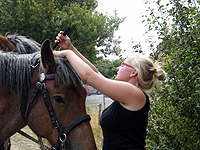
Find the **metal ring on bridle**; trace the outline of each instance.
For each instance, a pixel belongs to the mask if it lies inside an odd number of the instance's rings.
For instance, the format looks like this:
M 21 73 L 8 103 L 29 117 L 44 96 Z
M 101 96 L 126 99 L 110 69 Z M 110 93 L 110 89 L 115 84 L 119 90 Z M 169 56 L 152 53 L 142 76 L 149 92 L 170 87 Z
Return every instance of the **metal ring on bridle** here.
M 67 137 L 67 136 L 64 132 L 63 135 L 64 139 L 63 140 L 61 136 L 60 135 L 59 139 L 61 143 L 64 143 L 66 141 Z
M 46 74 L 42 73 L 40 75 L 39 81 L 42 83 L 45 79 L 45 75 Z
M 56 150 L 56 148 L 52 147 L 52 150 Z

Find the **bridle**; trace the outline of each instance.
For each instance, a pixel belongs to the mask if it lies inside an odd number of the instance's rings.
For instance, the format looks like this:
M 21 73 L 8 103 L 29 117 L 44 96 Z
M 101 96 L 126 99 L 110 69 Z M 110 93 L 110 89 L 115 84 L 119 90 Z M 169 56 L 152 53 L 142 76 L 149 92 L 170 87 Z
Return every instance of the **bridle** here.
M 70 131 L 80 124 L 85 121 L 90 121 L 91 119 L 89 115 L 87 114 L 85 114 L 81 116 L 72 122 L 64 129 L 63 128 L 59 123 L 57 120 L 52 104 L 50 99 L 48 91 L 47 92 L 45 81 L 48 80 L 55 80 L 55 78 L 56 74 L 45 74 L 44 71 L 41 71 L 40 73 L 39 80 L 35 85 L 33 89 L 33 90 L 30 102 L 26 112 L 25 113 L 25 119 L 27 123 L 28 119 L 31 109 L 36 98 L 39 92 L 41 92 L 43 97 L 44 102 L 50 116 L 52 125 L 57 129 L 59 135 L 56 144 L 51 148 L 54 150 L 60 150 L 64 148 L 65 144 L 65 142 Z

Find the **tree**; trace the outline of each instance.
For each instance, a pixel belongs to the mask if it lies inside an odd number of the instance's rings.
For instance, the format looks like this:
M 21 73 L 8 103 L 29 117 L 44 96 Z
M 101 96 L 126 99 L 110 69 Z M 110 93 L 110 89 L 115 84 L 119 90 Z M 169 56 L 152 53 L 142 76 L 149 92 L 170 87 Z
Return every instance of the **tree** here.
M 102 59 L 97 60 L 95 64 L 95 65 L 97 68 L 105 77 L 110 78 L 114 78 L 117 73 L 117 67 L 121 65 L 121 64 L 124 59 L 123 58 L 117 59 L 113 61 L 111 61 L 106 59 L 100 58 Z
M 193 1 L 189 0 L 185 1 L 175 0 L 171 0 L 165 5 L 162 0 L 157 0 L 154 2 L 157 6 L 157 12 L 154 8 L 149 8 L 150 13 L 150 17 L 146 19 L 147 21 L 147 26 L 150 33 L 153 29 L 159 34 L 159 38 L 161 41 L 155 49 L 153 44 L 151 49 L 155 51 L 152 55 L 154 59 L 162 61 L 165 69 L 168 75 L 166 82 L 164 83 L 151 94 L 152 101 L 149 124 L 148 126 L 147 149 L 187 149 L 198 150 L 200 147 L 200 47 L 199 49 L 200 41 L 200 24 L 199 1 Z
M 97 61 L 96 65 L 98 69 L 105 77 L 110 78 L 114 76 L 114 67 L 111 61 L 105 59 L 101 59 Z
M 88 58 L 92 61 L 96 60 L 96 55 L 103 53 L 105 56 L 109 54 L 113 54 L 117 55 L 120 50 L 118 46 L 121 40 L 114 38 L 114 31 L 117 30 L 119 25 L 124 19 L 118 17 L 116 11 L 113 16 L 107 16 L 94 10 L 97 6 L 97 0 L 72 0 L 68 1 L 64 0 L 25 0 L 27 1 L 19 0 L 1 0 L 0 3 L 1 10 L 0 11 L 0 33 L 2 34 L 8 32 L 15 33 L 15 32 L 21 35 L 29 36 L 33 39 L 41 43 L 47 38 L 52 40 L 53 42 L 58 31 L 64 30 L 70 26 L 71 28 L 69 35 L 72 40 L 73 44 Z

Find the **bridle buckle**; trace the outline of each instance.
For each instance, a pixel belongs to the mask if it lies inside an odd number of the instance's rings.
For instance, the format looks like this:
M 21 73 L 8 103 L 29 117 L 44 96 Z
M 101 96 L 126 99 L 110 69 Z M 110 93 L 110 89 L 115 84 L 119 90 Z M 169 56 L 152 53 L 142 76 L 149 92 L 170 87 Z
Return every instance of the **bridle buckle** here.
M 39 82 L 40 80 L 40 84 L 41 83 L 45 81 L 45 73 L 42 72 L 40 75 Z
M 67 136 L 64 132 L 63 135 L 59 137 L 60 142 L 63 143 L 66 141 L 67 137 Z

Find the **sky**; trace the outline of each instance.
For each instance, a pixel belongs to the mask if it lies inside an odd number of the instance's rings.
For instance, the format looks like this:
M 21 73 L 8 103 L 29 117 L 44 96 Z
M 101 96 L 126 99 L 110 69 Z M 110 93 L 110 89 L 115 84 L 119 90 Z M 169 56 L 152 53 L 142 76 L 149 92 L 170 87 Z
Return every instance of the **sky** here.
M 150 51 L 147 44 L 145 41 L 147 37 L 144 35 L 145 31 L 145 23 L 141 23 L 143 22 L 141 21 L 145 19 L 141 16 L 146 13 L 147 7 L 144 2 L 143 0 L 98 0 L 98 4 L 97 11 L 99 11 L 105 14 L 112 15 L 114 15 L 114 10 L 117 10 L 118 16 L 121 17 L 126 17 L 125 21 L 119 25 L 119 30 L 115 32 L 115 37 L 121 36 L 122 43 L 120 45 L 122 49 L 126 49 L 127 53 L 123 54 L 125 55 L 129 55 L 128 54 L 132 49 L 133 44 L 132 41 L 134 41 L 137 43 L 141 43 L 145 55 L 149 55 Z

